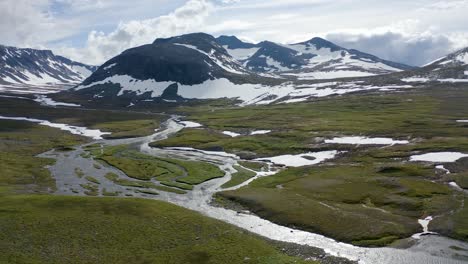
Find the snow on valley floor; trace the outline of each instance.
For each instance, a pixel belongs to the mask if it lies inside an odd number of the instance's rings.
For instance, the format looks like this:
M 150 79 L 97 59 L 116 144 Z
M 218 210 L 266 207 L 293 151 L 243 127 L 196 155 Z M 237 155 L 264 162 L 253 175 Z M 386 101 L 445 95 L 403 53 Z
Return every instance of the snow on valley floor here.
M 263 135 L 273 132 L 270 130 L 255 130 L 257 131 L 252 131 L 247 135 L 252 135 L 250 136 L 257 135 Z M 232 137 L 234 137 L 245 136 L 245 135 L 238 133 L 230 131 L 223 131 L 222 134 Z
M 418 233 L 413 235 L 412 238 L 419 239 L 421 239 L 422 236 L 427 235 L 433 235 L 438 234 L 434 232 L 430 232 L 428 227 L 429 227 L 430 222 L 434 219 L 433 218 L 432 216 L 429 216 L 424 219 L 419 219 L 418 222 L 423 228 L 423 232 L 422 233 Z
M 468 81 L 468 79 L 457 79 L 453 78 L 437 79 L 430 79 L 426 77 L 413 76 L 415 77 L 410 77 L 401 79 L 401 81 L 409 83 L 425 83 L 430 82 L 449 83 L 467 83 Z
M 356 136 L 354 137 L 336 137 L 332 139 L 325 140 L 325 143 L 330 144 L 342 144 L 363 145 L 388 145 L 403 144 L 407 144 L 410 142 L 406 140 L 394 140 L 390 138 L 376 138 L 362 137 Z
M 266 134 L 271 133 L 271 130 L 255 130 L 257 131 L 253 131 L 249 134 L 252 135 L 262 135 Z
M 274 157 L 260 158 L 255 160 L 262 161 L 268 161 L 274 163 L 278 165 L 282 165 L 292 167 L 297 167 L 313 165 L 318 164 L 326 160 L 335 158 L 340 152 L 333 150 L 334 151 L 311 152 L 301 154 L 293 155 L 282 155 Z
M 458 123 L 468 123 L 468 120 L 457 120 Z
M 445 174 L 450 174 L 451 172 L 442 165 L 437 165 L 436 168 L 437 169 L 441 170 L 445 172 Z
M 37 98 L 33 100 L 43 105 L 52 106 L 58 106 L 77 107 L 82 107 L 80 106 L 82 105 L 69 103 L 57 102 L 50 98 L 44 95 L 40 95 L 35 97 Z
M 0 116 L 0 119 L 5 120 L 27 121 L 28 122 L 38 123 L 40 125 L 46 126 L 54 128 L 57 128 L 64 131 L 67 131 L 73 134 L 82 136 L 89 137 L 96 140 L 103 139 L 102 136 L 105 135 L 112 134 L 108 132 L 102 132 L 98 129 L 89 129 L 85 127 L 72 126 L 65 124 L 57 123 L 53 123 L 49 121 L 37 119 L 21 117 L 12 117 Z
M 241 134 L 229 131 L 223 131 L 222 134 L 232 137 L 236 137 L 241 136 Z
M 448 162 L 455 162 L 460 159 L 463 158 L 468 157 L 468 154 L 466 154 L 458 152 L 436 152 L 432 153 L 428 153 L 419 155 L 414 155 L 410 157 L 410 161 L 415 161 L 436 162 L 443 162 L 441 163 Z
M 183 125 L 184 125 L 185 128 L 199 128 L 204 126 L 200 124 L 195 122 L 189 121 L 180 121 L 179 123 Z

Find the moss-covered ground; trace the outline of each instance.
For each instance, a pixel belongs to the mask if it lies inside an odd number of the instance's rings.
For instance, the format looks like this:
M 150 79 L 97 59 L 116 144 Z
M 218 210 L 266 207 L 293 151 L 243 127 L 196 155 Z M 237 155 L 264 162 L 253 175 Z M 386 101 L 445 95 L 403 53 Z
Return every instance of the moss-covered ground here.
M 313 263 L 283 254 L 273 246 L 261 239 L 232 226 L 206 217 L 194 212 L 163 202 L 149 200 L 114 198 L 69 197 L 41 195 L 2 196 L 0 200 L 0 245 L 1 249 L 0 262 L 5 263 L 155 263 L 223 263 L 227 260 L 232 263 L 242 263 L 247 259 L 252 263 Z
M 161 158 L 146 155 L 131 149 L 127 146 L 115 146 L 113 147 L 107 147 L 101 150 L 100 148 L 91 151 L 95 158 L 106 162 L 110 165 L 119 169 L 132 178 L 142 181 L 147 181 L 150 185 L 152 180 L 156 180 L 162 184 L 170 187 L 174 187 L 185 190 L 192 190 L 193 186 L 215 178 L 219 178 L 224 176 L 224 172 L 214 165 L 206 162 L 191 161 L 169 158 Z

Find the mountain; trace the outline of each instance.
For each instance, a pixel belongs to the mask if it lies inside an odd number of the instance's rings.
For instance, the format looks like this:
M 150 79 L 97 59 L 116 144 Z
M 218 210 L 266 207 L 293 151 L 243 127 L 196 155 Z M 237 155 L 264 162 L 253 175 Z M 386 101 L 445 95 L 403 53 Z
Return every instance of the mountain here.
M 447 67 L 468 66 L 468 47 L 466 48 L 465 48 L 450 54 L 437 60 L 426 65 L 424 66 L 429 67 L 436 67 L 440 68 Z
M 269 78 L 262 77 L 244 68 L 238 61 L 231 57 L 223 47 L 217 43 L 216 39 L 210 35 L 202 33 L 194 33 L 176 37 L 161 39 L 157 39 L 151 44 L 141 46 L 127 50 L 103 64 L 88 78 L 72 90 L 81 97 L 92 98 L 96 101 L 112 98 L 127 102 L 136 103 L 136 101 L 153 100 L 170 102 L 184 100 L 181 98 L 197 98 L 204 97 L 211 98 L 228 97 L 232 94 L 238 94 L 238 87 L 245 83 L 253 83 L 272 82 Z M 173 96 L 178 93 L 179 97 Z
M 221 36 L 217 40 L 228 52 L 230 55 L 238 60 L 247 68 L 253 71 L 275 73 L 285 76 L 293 76 L 303 80 L 312 79 L 327 79 L 379 75 L 413 69 L 414 67 L 381 59 L 375 56 L 353 49 L 347 49 L 321 38 L 314 38 L 308 41 L 294 44 L 284 45 L 266 41 L 256 44 L 245 43 L 234 37 Z
M 406 82 L 428 82 L 432 81 L 439 82 L 450 82 L 454 83 L 459 82 L 468 82 L 468 47 L 463 49 L 459 50 L 448 55 L 438 59 L 428 64 L 421 68 L 414 71 L 403 73 L 405 76 L 401 79 Z
M 67 59 L 61 56 L 54 55 L 51 50 L 37 50 L 35 49 L 0 46 L 0 84 L 7 85 L 33 85 L 68 84 L 76 84 L 81 82 L 90 75 L 97 67 L 87 65 Z
M 244 43 L 234 37 L 221 37 L 216 39 L 210 35 L 202 33 L 195 33 L 170 38 L 156 39 L 153 43 L 129 49 L 106 62 L 81 84 L 56 96 L 57 101 L 69 101 L 83 105 L 90 104 L 101 106 L 139 107 L 154 104 L 172 104 L 192 100 L 229 98 L 238 100 L 242 105 L 305 101 L 317 97 L 364 91 L 384 89 L 395 89 L 399 87 L 383 87 L 375 86 L 362 80 L 340 80 L 322 83 L 309 80 L 301 80 L 293 74 L 311 74 L 316 69 L 321 69 L 328 74 L 337 74 L 338 64 L 342 66 L 341 70 L 350 75 L 369 74 L 369 70 L 375 74 L 388 72 L 390 68 L 396 71 L 398 67 L 404 68 L 408 66 L 382 60 L 369 54 L 346 50 L 327 41 L 317 38 L 307 42 L 287 46 L 266 41 L 256 44 Z M 241 55 L 249 58 L 245 60 L 239 59 Z M 364 67 L 368 65 L 372 66 L 371 70 Z M 269 72 L 265 73 L 267 67 Z

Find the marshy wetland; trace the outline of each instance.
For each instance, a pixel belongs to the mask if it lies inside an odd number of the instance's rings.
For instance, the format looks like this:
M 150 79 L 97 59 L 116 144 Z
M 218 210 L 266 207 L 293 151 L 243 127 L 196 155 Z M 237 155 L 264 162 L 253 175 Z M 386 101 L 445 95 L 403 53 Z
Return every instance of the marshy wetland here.
M 216 263 L 227 258 L 236 263 L 308 263 L 312 261 L 335 263 L 342 261 L 327 256 L 338 256 L 365 263 L 460 263 L 467 261 L 468 215 L 465 203 L 468 174 L 468 159 L 463 157 L 452 162 L 434 162 L 410 160 L 415 155 L 452 152 L 468 153 L 468 125 L 458 121 L 468 118 L 468 91 L 448 86 L 446 90 L 431 89 L 389 94 L 363 94 L 326 98 L 306 103 L 265 106 L 234 107 L 216 102 L 172 108 L 173 116 L 158 113 L 45 107 L 22 99 L 23 108 L 12 108 L 7 105 L 18 104 L 15 98 L 1 98 L 0 116 L 32 118 L 91 128 L 110 133 L 99 140 L 73 135 L 58 129 L 18 120 L 0 120 L 1 182 L 3 221 L 3 242 L 7 251 L 2 260 L 33 260 L 39 263 L 58 263 L 71 259 L 78 254 L 84 256 L 83 263 L 110 260 L 114 263 L 157 263 L 163 261 L 171 263 Z M 329 142 L 344 137 L 389 138 L 402 144 L 359 144 Z M 324 250 L 306 257 L 291 252 L 264 238 Z M 285 166 L 271 157 L 298 156 L 311 162 L 308 166 Z M 418 220 L 431 218 L 426 230 L 437 234 L 412 237 L 425 230 Z M 320 161 L 312 153 L 335 151 L 337 155 Z M 180 119 L 200 123 L 201 127 L 187 127 Z M 227 135 L 223 131 L 240 134 L 234 137 Z M 259 130 L 272 131 L 268 133 L 251 133 Z

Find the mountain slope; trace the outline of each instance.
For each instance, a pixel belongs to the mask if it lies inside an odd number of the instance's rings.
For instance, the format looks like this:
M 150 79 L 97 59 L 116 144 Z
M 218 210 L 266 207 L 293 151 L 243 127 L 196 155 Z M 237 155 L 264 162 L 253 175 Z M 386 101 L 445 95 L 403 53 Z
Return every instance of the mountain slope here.
M 406 75 L 402 80 L 406 82 L 427 82 L 431 81 L 444 82 L 468 82 L 468 47 L 452 53 L 426 65 L 418 70 L 411 72 L 405 73 Z
M 386 74 L 415 68 L 410 66 L 381 59 L 375 56 L 356 50 L 343 48 L 328 41 L 320 38 L 314 38 L 308 41 L 289 45 L 284 45 L 266 41 L 256 44 L 245 43 L 234 37 L 221 36 L 217 40 L 232 56 L 242 62 L 249 70 L 274 73 L 297 77 L 299 79 L 329 79 L 347 77 L 354 77 Z
M 61 84 L 74 84 L 79 83 L 89 76 L 97 67 L 91 66 L 76 62 L 63 57 L 55 55 L 49 50 L 22 49 L 14 47 L 0 46 L 0 84 L 40 85 Z

